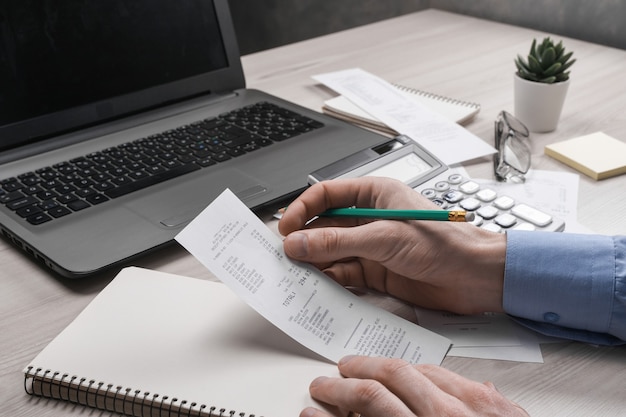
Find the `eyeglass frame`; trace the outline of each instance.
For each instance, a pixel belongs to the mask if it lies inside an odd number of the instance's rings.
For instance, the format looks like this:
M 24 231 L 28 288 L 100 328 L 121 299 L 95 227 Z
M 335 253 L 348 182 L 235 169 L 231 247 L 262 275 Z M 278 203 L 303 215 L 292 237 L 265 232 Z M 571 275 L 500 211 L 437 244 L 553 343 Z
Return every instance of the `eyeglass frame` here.
M 525 175 L 531 167 L 531 151 L 527 141 L 530 135 L 528 128 L 520 121 L 509 113 L 503 110 L 498 115 L 494 124 L 494 135 L 495 147 L 497 151 L 493 158 L 494 170 L 494 175 L 498 181 L 507 182 L 517 182 L 521 183 L 525 181 Z M 521 146 L 525 152 L 527 157 L 527 163 L 525 167 L 517 167 L 506 161 L 504 153 L 505 143 L 510 140 L 518 140 L 517 144 Z

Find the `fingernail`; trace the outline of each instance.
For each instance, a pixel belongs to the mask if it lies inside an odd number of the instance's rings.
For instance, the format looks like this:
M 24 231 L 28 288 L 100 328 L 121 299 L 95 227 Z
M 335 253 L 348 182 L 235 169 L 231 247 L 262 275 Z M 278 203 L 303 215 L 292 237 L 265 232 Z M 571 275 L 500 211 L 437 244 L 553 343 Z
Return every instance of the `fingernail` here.
M 310 387 L 314 387 L 321 384 L 325 381 L 329 379 L 329 378 L 325 376 L 322 376 L 318 377 L 311 382 Z
M 340 365 L 345 365 L 356 356 L 354 355 L 347 355 L 340 359 L 341 360 L 337 363 Z
M 311 407 L 307 407 L 300 413 L 300 417 L 312 417 L 316 414 L 317 410 L 316 409 Z
M 288 235 L 285 239 L 284 244 L 287 244 L 289 249 L 289 254 L 293 257 L 300 258 L 308 256 L 308 239 L 305 233 L 295 232 Z

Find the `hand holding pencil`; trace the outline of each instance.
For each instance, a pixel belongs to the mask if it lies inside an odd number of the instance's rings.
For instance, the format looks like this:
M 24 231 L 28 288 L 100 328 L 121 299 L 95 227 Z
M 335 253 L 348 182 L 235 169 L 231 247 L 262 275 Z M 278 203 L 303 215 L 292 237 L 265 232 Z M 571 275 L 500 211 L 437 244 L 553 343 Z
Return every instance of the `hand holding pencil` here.
M 361 178 L 326 181 L 313 185 L 290 204 L 279 223 L 279 232 L 285 236 L 283 245 L 287 256 L 297 260 L 312 263 L 344 286 L 367 288 L 386 293 L 417 305 L 464 314 L 488 311 L 502 311 L 502 292 L 506 243 L 504 235 L 486 231 L 467 222 L 471 218 L 465 213 L 452 215 L 460 218 L 461 222 L 452 222 L 449 213 L 401 182 L 386 178 L 365 177 Z M 419 216 L 429 218 L 438 217 L 433 221 L 396 221 Z

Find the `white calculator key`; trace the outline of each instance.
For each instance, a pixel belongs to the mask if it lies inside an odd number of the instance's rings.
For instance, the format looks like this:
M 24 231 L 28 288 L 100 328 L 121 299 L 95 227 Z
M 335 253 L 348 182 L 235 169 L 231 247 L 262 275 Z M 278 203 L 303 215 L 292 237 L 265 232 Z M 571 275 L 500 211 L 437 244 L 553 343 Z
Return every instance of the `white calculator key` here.
M 464 198 L 464 194 L 460 192 L 455 190 L 451 190 L 443 194 L 442 197 L 444 199 L 448 202 L 451 203 L 456 203 L 460 201 Z
M 511 197 L 505 196 L 499 196 L 493 203 L 493 205 L 500 209 L 505 210 L 509 210 L 515 203 L 515 202 Z
M 432 199 L 436 197 L 437 196 L 437 192 L 432 188 L 429 188 L 422 190 L 421 193 L 423 196 L 429 199 Z
M 459 186 L 459 190 L 467 194 L 473 194 L 477 192 L 480 188 L 479 184 L 473 181 L 467 181 Z
M 490 189 L 483 189 L 479 191 L 478 191 L 476 195 L 476 197 L 482 201 L 487 202 L 493 201 L 497 196 L 497 194 L 494 190 Z
M 500 233 L 502 229 L 501 228 L 501 227 L 494 223 L 488 223 L 481 226 L 480 227 L 486 230 L 492 231 L 493 232 Z
M 552 222 L 552 217 L 549 215 L 525 204 L 517 204 L 511 211 L 512 214 L 526 221 L 538 226 L 542 227 L 546 226 Z
M 481 206 L 481 202 L 477 199 L 473 198 L 467 198 L 465 199 L 459 203 L 462 208 L 468 211 L 473 211 L 477 209 Z
M 506 228 L 508 228 L 512 226 L 517 222 L 517 218 L 514 216 L 508 213 L 504 213 L 494 218 L 494 222 L 500 226 Z
M 536 229 L 537 228 L 533 225 L 529 223 L 525 222 L 520 222 L 522 223 L 519 223 L 512 228 L 512 230 L 532 231 L 535 231 Z
M 438 181 L 434 186 L 434 188 L 438 191 L 444 191 L 449 189 L 450 187 L 449 183 L 446 181 Z
M 463 176 L 459 174 L 451 174 L 448 178 L 448 182 L 452 184 L 458 184 L 463 180 Z
M 474 219 L 469 222 L 471 224 L 475 226 L 481 226 L 483 223 L 483 218 L 482 218 L 479 216 L 474 216 Z
M 481 217 L 485 219 L 491 219 L 495 217 L 499 212 L 500 211 L 496 208 L 492 206 L 484 206 L 477 210 L 477 214 Z

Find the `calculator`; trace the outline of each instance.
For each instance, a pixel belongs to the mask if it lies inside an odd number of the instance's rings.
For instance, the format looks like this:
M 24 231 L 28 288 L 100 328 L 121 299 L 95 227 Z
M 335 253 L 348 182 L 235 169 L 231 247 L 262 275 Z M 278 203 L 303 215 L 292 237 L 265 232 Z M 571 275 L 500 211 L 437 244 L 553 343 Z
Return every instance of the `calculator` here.
M 394 178 L 402 181 L 442 208 L 448 210 L 464 210 L 475 214 L 472 224 L 494 232 L 501 233 L 511 230 L 546 231 L 561 232 L 565 227 L 565 222 L 528 204 L 496 191 L 460 174 L 455 172 L 429 152 L 406 136 L 400 135 L 385 144 L 361 151 L 311 173 L 308 178 L 309 184 L 336 178 L 353 178 L 365 176 L 378 176 Z

